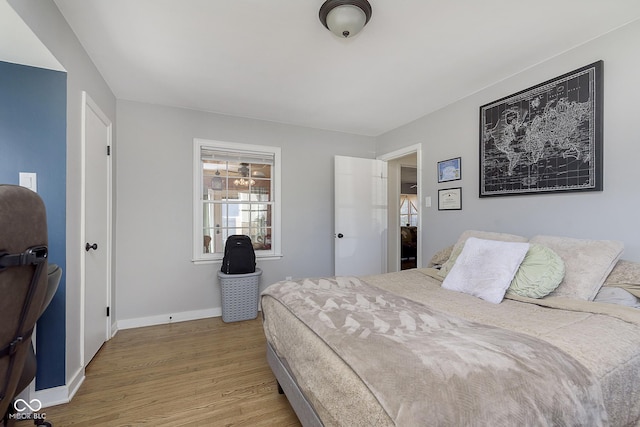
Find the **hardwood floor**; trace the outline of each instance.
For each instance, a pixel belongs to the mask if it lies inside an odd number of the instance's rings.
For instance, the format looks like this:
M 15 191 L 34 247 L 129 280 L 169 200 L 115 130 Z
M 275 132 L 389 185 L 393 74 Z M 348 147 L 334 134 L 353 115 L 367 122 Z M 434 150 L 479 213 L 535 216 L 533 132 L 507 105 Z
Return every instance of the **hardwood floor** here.
M 44 409 L 48 420 L 56 427 L 78 426 L 105 427 L 126 426 L 301 426 L 284 395 L 278 394 L 276 381 L 266 361 L 266 344 L 260 317 L 254 320 L 224 324 L 221 317 L 120 331 L 103 346 L 86 370 L 86 379 L 70 403 Z M 19 427 L 28 425 L 20 421 Z

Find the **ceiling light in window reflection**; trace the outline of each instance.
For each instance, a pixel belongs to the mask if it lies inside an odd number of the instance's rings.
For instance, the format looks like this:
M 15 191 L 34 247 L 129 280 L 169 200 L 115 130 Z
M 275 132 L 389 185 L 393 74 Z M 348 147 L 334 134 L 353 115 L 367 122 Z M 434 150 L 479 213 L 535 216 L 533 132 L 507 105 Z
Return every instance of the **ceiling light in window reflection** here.
M 239 178 L 234 180 L 234 184 L 237 186 L 246 186 L 248 187 L 250 183 L 252 186 L 255 185 L 255 180 L 252 179 L 248 180 L 243 178 Z

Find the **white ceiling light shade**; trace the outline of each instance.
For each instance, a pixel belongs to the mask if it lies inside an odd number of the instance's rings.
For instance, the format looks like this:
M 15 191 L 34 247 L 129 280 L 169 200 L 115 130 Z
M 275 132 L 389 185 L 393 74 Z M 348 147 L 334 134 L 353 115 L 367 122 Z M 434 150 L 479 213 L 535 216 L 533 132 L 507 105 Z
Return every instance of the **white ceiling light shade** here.
M 319 17 L 322 24 L 338 37 L 351 37 L 358 33 L 366 25 L 370 19 L 372 14 L 372 10 L 371 6 L 367 0 L 327 0 L 321 7 L 319 13 Z

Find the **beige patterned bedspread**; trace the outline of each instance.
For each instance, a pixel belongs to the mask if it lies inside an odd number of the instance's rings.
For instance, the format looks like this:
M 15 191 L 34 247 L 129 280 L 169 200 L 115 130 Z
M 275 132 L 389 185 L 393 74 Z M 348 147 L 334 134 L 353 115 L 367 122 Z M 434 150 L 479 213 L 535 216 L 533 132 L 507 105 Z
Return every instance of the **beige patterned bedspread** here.
M 285 358 L 302 389 L 326 425 L 633 425 L 640 417 L 640 312 L 599 304 L 566 302 L 569 310 L 561 309 L 562 299 L 548 300 L 556 308 L 542 307 L 529 301 L 508 301 L 495 305 L 467 295 L 441 289 L 438 279 L 429 277 L 432 271 L 423 269 L 363 278 L 370 286 L 354 279 L 308 281 L 300 283 L 281 282 L 268 288 L 262 298 L 265 333 L 279 355 Z

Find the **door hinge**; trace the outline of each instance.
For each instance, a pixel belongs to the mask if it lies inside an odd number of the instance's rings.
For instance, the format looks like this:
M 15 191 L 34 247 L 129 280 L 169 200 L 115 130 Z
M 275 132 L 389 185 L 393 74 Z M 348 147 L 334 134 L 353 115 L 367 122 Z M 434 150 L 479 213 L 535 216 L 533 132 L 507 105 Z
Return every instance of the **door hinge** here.
M 110 307 L 106 307 L 106 316 L 109 317 L 110 315 Z
M 111 153 L 111 148 L 108 144 L 107 149 L 107 155 L 109 156 Z

